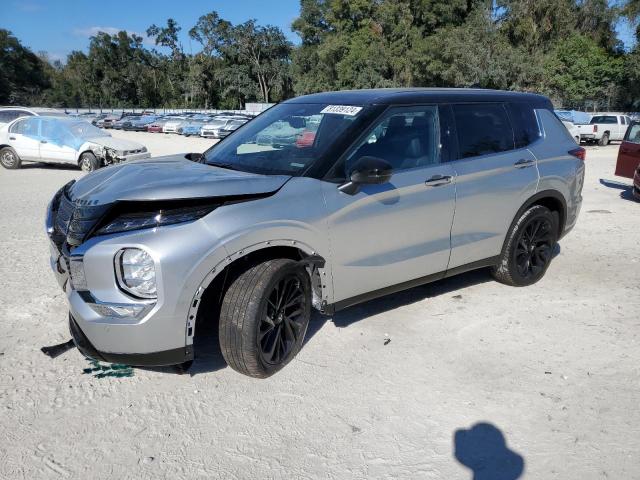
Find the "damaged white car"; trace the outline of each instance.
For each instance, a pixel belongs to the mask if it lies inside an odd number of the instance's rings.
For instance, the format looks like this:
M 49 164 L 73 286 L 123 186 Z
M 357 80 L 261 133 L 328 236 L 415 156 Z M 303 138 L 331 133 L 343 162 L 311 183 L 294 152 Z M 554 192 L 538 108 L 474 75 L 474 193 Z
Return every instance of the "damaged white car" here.
M 0 128 L 0 163 L 6 169 L 18 169 L 25 162 L 63 163 L 77 165 L 85 172 L 90 172 L 104 166 L 129 160 L 137 160 L 151 157 L 146 147 L 139 143 L 127 140 L 112 138 L 110 134 L 86 122 L 78 119 L 41 116 L 35 117 L 23 117 L 5 125 Z

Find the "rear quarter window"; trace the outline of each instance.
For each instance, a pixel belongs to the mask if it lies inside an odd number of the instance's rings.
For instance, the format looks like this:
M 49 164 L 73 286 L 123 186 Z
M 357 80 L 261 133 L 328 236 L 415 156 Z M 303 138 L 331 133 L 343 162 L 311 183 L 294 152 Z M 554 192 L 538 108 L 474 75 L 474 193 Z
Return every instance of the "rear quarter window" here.
M 455 120 L 459 151 L 459 155 L 461 159 L 506 151 L 514 149 L 514 133 L 505 107 L 501 104 L 488 104 L 454 104 L 452 107 Z
M 522 103 L 510 103 L 506 105 L 512 122 L 514 133 L 515 148 L 523 148 L 534 142 L 541 137 L 541 133 L 537 117 L 533 108 L 530 104 Z

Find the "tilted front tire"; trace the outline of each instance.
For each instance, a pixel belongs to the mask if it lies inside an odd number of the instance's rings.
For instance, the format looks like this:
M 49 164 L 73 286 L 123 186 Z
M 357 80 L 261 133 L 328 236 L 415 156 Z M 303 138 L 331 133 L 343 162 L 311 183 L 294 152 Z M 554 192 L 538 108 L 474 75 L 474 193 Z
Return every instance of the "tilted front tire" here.
M 251 377 L 262 378 L 269 377 L 281 369 L 294 358 L 301 348 L 311 315 L 311 287 L 309 277 L 305 269 L 297 262 L 287 259 L 275 259 L 260 263 L 240 274 L 233 280 L 225 294 L 220 310 L 219 333 L 221 351 L 228 364 L 235 370 Z
M 545 207 L 540 205 L 534 205 L 525 211 L 513 225 L 507 235 L 498 265 L 492 268 L 492 274 L 497 281 L 512 286 L 528 286 L 540 280 L 544 275 L 552 259 L 554 249 L 557 243 L 558 231 L 558 216 Z
M 94 154 L 90 152 L 86 152 L 81 155 L 79 161 L 79 165 L 82 171 L 89 173 L 98 169 L 101 165 L 100 161 L 96 158 Z
M 21 160 L 18 156 L 14 149 L 10 147 L 5 147 L 0 150 L 0 163 L 4 168 L 9 169 L 19 169 L 21 166 Z

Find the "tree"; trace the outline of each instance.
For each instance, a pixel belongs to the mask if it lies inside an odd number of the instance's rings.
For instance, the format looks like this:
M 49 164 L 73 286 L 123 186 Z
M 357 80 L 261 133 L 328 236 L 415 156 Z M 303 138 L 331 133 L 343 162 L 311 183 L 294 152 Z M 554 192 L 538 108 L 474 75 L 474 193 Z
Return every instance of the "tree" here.
M 28 104 L 34 99 L 38 97 L 42 91 L 50 87 L 50 81 L 46 74 L 45 67 L 41 59 L 30 50 L 22 46 L 18 39 L 8 30 L 0 29 L 0 104 Z
M 560 99 L 564 106 L 583 107 L 585 100 L 593 101 L 608 110 L 617 93 L 616 88 L 622 76 L 624 63 L 622 58 L 612 56 L 592 38 L 578 34 L 574 34 L 566 40 L 559 42 L 545 61 L 545 80 L 543 88 L 550 96 Z

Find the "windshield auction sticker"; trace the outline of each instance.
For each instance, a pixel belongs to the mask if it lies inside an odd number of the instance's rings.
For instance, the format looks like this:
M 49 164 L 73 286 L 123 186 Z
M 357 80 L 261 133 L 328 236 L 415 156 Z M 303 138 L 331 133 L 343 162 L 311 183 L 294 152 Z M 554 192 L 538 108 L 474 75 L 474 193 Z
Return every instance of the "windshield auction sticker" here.
M 320 113 L 325 114 L 338 114 L 350 116 L 355 116 L 361 111 L 363 107 L 342 105 L 329 105 L 322 109 Z

